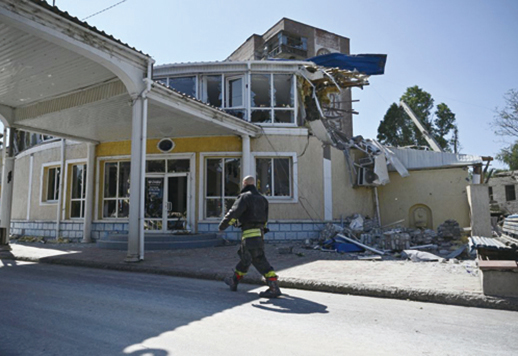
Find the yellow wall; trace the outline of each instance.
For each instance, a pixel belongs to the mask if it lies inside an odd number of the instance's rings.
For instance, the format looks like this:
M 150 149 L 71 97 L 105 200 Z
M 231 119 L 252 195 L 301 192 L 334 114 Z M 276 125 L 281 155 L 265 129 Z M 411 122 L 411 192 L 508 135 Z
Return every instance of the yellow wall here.
M 417 204 L 425 205 L 431 209 L 433 229 L 435 229 L 447 219 L 454 219 L 463 227 L 470 227 L 469 208 L 466 190 L 468 183 L 468 171 L 462 168 L 410 171 L 410 177 L 403 178 L 396 172 L 390 172 L 390 183 L 378 188 L 382 226 L 405 218 L 405 223 L 407 227 L 410 219 L 410 209 Z

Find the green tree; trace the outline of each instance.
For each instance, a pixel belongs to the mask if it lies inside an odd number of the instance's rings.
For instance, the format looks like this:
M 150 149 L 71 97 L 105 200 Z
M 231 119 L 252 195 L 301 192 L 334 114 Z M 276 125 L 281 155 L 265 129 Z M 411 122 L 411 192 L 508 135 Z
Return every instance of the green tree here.
M 518 170 L 518 141 L 513 144 L 505 148 L 501 149 L 499 153 L 497 154 L 496 159 L 508 165 L 510 170 Z
M 455 114 L 449 108 L 445 103 L 439 104 L 434 114 L 436 118 L 433 121 L 432 114 L 434 106 L 434 100 L 430 94 L 417 86 L 413 86 L 408 88 L 401 98 L 412 110 L 428 132 L 433 136 L 443 150 L 448 151 L 458 152 L 460 146 L 458 140 L 458 130 L 456 124 Z M 378 128 L 378 133 L 377 138 L 381 143 L 394 146 L 408 146 L 412 145 L 421 146 L 428 146 L 424 137 L 416 126 L 404 111 L 394 102 L 385 115 Z
M 493 121 L 492 125 L 495 130 L 495 134 L 502 136 L 518 137 L 518 91 L 514 89 L 510 89 L 504 96 L 504 99 L 506 104 L 503 109 L 496 109 L 496 114 Z

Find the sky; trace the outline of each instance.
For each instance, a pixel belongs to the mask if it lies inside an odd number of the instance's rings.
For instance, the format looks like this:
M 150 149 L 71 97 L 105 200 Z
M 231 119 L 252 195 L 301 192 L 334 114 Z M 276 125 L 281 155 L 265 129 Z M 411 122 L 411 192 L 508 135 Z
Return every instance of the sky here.
M 500 149 L 514 142 L 513 138 L 497 137 L 491 125 L 496 109 L 505 107 L 504 94 L 511 89 L 518 89 L 518 0 L 357 0 L 281 1 L 204 0 L 190 1 L 167 0 L 96 0 L 55 0 L 56 6 L 81 20 L 111 6 L 115 6 L 86 20 L 90 24 L 154 58 L 157 64 L 223 60 L 253 34 L 262 34 L 284 17 L 332 32 L 349 38 L 351 54 L 374 53 L 388 54 L 385 74 L 371 77 L 369 86 L 353 89 L 354 109 L 360 113 L 354 116 L 354 134 L 369 138 L 376 138 L 378 126 L 390 105 L 398 100 L 408 87 L 416 85 L 431 94 L 437 104 L 444 102 L 455 113 L 460 137 L 461 153 L 495 157 Z M 505 168 L 502 163 L 496 161 L 491 165 L 496 168 Z

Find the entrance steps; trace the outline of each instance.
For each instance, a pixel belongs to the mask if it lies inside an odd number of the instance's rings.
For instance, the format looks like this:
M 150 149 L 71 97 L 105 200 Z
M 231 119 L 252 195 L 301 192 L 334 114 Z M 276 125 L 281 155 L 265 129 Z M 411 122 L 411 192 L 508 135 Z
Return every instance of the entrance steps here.
M 144 241 L 144 246 L 145 250 L 162 250 L 185 249 L 194 248 L 213 247 L 223 245 L 224 240 L 213 233 L 207 234 L 145 234 Z M 97 245 L 99 248 L 115 250 L 127 250 L 128 246 L 128 234 L 112 234 L 98 240 L 97 241 Z

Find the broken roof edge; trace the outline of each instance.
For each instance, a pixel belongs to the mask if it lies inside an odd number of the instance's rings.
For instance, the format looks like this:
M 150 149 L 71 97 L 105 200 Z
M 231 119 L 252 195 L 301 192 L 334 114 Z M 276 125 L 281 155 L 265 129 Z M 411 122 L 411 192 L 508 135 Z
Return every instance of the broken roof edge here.
M 439 152 L 410 149 L 391 147 L 386 147 L 391 150 L 394 154 L 408 170 L 421 170 L 443 168 L 456 168 L 465 167 L 484 164 L 483 158 L 480 156 L 465 154 L 458 154 L 446 152 Z

